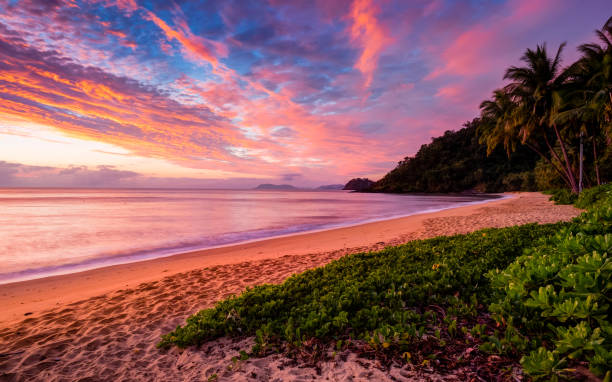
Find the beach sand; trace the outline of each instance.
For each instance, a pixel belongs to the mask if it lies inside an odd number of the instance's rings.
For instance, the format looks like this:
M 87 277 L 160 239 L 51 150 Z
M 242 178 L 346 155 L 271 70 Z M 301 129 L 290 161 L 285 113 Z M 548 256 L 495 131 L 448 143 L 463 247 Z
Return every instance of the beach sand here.
M 515 193 L 508 199 L 494 200 L 487 203 L 349 227 L 284 237 L 92 270 L 84 272 L 16 283 L 0 286 L 0 381 L 153 381 L 201 381 L 216 373 L 220 380 L 368 380 L 413 379 L 434 380 L 441 376 L 416 374 L 405 368 L 393 368 L 388 371 L 377 370 L 375 361 L 357 359 L 352 353 L 323 364 L 318 369 L 296 365 L 279 355 L 251 359 L 234 364 L 230 359 L 242 349 L 250 349 L 251 338 L 238 341 L 222 339 L 198 348 L 160 350 L 155 347 L 161 336 L 183 323 L 188 316 L 232 294 L 238 294 L 247 286 L 281 282 L 292 274 L 325 264 L 349 253 L 374 250 L 416 239 L 468 232 L 487 227 L 502 227 L 533 222 L 546 223 L 569 220 L 581 212 L 571 206 L 557 206 L 548 201 L 548 197 L 538 193 Z

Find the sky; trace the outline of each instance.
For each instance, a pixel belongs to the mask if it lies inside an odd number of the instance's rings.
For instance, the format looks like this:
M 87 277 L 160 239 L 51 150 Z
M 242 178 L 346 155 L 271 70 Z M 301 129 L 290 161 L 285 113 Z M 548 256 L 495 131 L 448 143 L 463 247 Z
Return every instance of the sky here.
M 577 58 L 576 46 L 596 39 L 594 33 L 612 14 L 612 0 L 290 0 L 189 0 L 0 0 L 0 187 L 252 187 L 261 183 L 286 183 L 305 187 L 342 183 L 354 177 L 380 178 L 406 156 L 414 155 L 420 146 L 447 130 L 457 130 L 479 113 L 478 105 L 503 83 L 503 72 L 509 65 L 518 65 L 524 51 L 544 42 L 552 52 L 564 41 L 568 42 L 563 57 L 567 65 Z

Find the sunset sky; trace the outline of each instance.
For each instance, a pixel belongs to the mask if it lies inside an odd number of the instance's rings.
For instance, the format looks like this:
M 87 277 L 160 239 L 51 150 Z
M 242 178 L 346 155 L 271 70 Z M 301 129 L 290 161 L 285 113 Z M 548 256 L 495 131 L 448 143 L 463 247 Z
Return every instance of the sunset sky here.
M 594 32 L 612 15 L 612 0 L 511 0 L 507 1 L 403 0 L 266 0 L 159 1 L 145 0 L 0 0 L 0 186 L 157 187 L 251 187 L 261 183 L 289 183 L 303 187 L 345 182 L 352 177 L 365 176 L 376 179 L 445 130 L 455 130 L 478 114 L 478 104 L 501 84 L 504 68 L 517 63 L 526 48 L 545 42 L 552 51 L 563 41 L 568 41 L 563 60 L 566 64 L 577 58 L 576 45 L 595 40 Z

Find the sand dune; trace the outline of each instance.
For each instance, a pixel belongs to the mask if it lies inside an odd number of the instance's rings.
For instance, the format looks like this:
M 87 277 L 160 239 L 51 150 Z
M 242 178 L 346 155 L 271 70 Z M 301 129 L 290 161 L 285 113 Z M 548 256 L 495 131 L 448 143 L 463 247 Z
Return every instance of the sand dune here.
M 321 365 L 319 370 L 300 366 L 278 355 L 244 361 L 232 362 L 239 350 L 249 348 L 250 339 L 238 341 L 223 339 L 199 348 L 160 350 L 155 347 L 161 335 L 171 330 L 191 314 L 229 295 L 239 293 L 247 286 L 280 282 L 292 274 L 327 263 L 348 253 L 377 249 L 415 239 L 466 232 L 488 227 L 500 227 L 531 222 L 554 222 L 573 218 L 580 212 L 571 206 L 554 206 L 540 193 L 520 193 L 509 199 L 479 205 L 329 231 L 307 234 L 155 260 L 45 279 L 0 286 L 0 303 L 5 309 L 0 318 L 0 381 L 152 381 L 202 381 L 215 374 L 222 380 L 384 380 L 392 377 L 398 380 L 451 380 L 450 376 L 418 375 L 408 369 L 394 368 L 385 372 L 377 369 L 374 361 L 361 360 L 348 353 Z M 460 370 L 454 378 L 461 379 Z

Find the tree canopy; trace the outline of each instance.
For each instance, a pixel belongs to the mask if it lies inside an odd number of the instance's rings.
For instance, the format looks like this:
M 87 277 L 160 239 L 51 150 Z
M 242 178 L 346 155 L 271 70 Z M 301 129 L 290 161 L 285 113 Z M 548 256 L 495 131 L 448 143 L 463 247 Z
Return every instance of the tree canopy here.
M 602 180 L 600 158 L 602 153 L 607 160 L 610 156 L 612 108 L 612 16 L 600 30 L 595 31 L 601 43 L 588 43 L 580 46 L 579 50 L 582 54 L 578 61 L 565 68 L 561 67 L 562 52 L 565 44 L 561 44 L 554 56 L 550 55 L 545 44 L 537 46 L 535 50 L 527 49 L 521 59 L 523 66 L 512 66 L 506 70 L 504 78 L 510 82 L 504 87 L 493 92 L 493 98 L 480 104 L 482 121 L 479 132 L 481 141 L 486 143 L 489 152 L 501 144 L 509 153 L 515 151 L 519 144 L 525 145 L 540 156 L 545 165 L 553 169 L 573 193 L 578 193 L 582 187 L 582 178 L 587 185 L 598 185 L 609 178 L 608 167 Z M 584 143 L 590 144 L 590 153 L 584 153 Z
M 433 139 L 431 143 L 423 145 L 414 157 L 408 157 L 399 163 L 397 167 L 386 175 L 374 185 L 372 191 L 404 193 L 402 192 L 412 192 L 450 193 L 471 190 L 482 192 L 498 192 L 506 190 L 529 190 L 536 189 L 532 173 L 539 156 L 521 146 L 508 157 L 505 151 L 498 147 L 493 148 L 487 155 L 487 147 L 479 142 L 477 131 L 482 122 L 479 118 L 465 124 L 464 128 L 456 132 L 448 131 L 442 136 Z
M 459 192 L 467 190 L 491 192 L 556 188 L 563 185 L 573 193 L 578 193 L 583 188 L 602 184 L 612 179 L 612 16 L 596 34 L 599 41 L 580 45 L 581 58 L 564 68 L 562 61 L 564 43 L 551 53 L 545 43 L 526 50 L 519 65 L 509 67 L 503 75 L 506 85 L 493 91 L 492 97 L 480 104 L 480 116 L 465 124 L 463 129 L 455 132 L 449 131 L 420 148 L 414 157 L 407 157 L 395 168 L 374 184 L 372 191 L 391 192 Z

